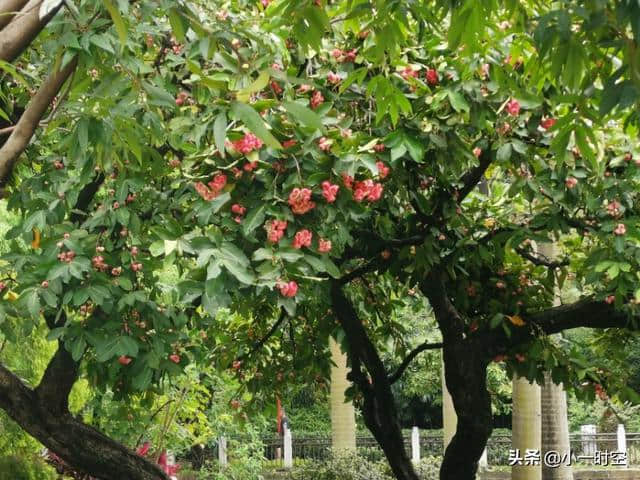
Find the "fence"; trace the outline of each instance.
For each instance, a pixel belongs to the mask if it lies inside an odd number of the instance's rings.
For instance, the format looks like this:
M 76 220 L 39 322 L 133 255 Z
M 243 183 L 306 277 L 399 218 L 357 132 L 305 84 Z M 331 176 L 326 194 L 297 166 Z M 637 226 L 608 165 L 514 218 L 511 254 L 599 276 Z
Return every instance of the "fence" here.
M 591 426 L 580 433 L 570 434 L 571 451 L 578 462 L 587 465 L 597 464 L 596 456 L 597 452 L 625 452 L 627 461 L 625 465 L 640 465 L 640 433 L 625 433 L 621 424 L 617 433 L 595 433 L 595 427 Z M 263 439 L 263 455 L 265 461 L 280 467 L 289 468 L 295 461 L 306 460 L 323 461 L 331 455 L 331 437 L 326 435 L 308 436 L 298 436 L 288 430 L 284 437 L 269 437 Z M 443 452 L 443 435 L 425 431 L 420 432 L 415 426 L 411 432 L 406 432 L 404 436 L 404 447 L 414 461 L 427 456 L 441 456 Z M 509 466 L 509 455 L 512 445 L 510 434 L 494 434 L 489 440 L 480 466 Z M 383 454 L 374 438 L 369 435 L 357 435 L 356 444 L 359 455 L 374 460 L 383 459 Z M 222 464 L 227 462 L 226 439 L 221 439 L 211 452 Z

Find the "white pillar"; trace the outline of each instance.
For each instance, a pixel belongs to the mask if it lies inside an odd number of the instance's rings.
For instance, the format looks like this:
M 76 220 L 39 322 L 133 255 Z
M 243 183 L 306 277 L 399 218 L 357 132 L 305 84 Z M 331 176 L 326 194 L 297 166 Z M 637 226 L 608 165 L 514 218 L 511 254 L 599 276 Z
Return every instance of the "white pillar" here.
M 596 425 L 581 425 L 581 432 L 582 454 L 586 456 L 591 456 L 595 455 L 596 449 Z
M 420 462 L 420 442 L 419 427 L 414 426 L 412 430 L 412 438 L 411 436 L 412 442 L 411 441 L 412 448 L 412 461 L 416 464 Z
M 624 464 L 619 466 L 622 468 L 628 468 L 627 448 L 626 441 L 626 436 L 625 429 L 623 424 L 618 424 L 617 433 L 617 451 L 623 454 L 625 459 Z
M 284 436 L 284 468 L 293 468 L 292 445 L 292 439 L 291 432 L 288 427 L 285 427 Z
M 222 436 L 220 438 L 219 436 L 218 447 L 218 458 L 220 465 L 225 466 L 226 466 L 228 462 L 227 455 L 227 441 L 226 437 Z
M 486 448 L 486 445 L 481 456 L 479 460 L 479 469 L 482 470 L 486 470 L 488 467 L 487 446 Z

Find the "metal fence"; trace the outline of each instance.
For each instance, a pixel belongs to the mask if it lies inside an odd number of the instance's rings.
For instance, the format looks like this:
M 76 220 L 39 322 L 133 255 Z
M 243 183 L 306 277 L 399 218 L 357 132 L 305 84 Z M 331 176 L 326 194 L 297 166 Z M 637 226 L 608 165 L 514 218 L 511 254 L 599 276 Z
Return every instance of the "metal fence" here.
M 327 459 L 331 453 L 331 437 L 327 435 L 307 436 L 297 436 L 292 432 L 292 454 L 294 461 L 314 460 L 321 461 Z M 571 433 L 570 437 L 571 451 L 576 458 L 595 451 L 604 452 L 613 452 L 618 450 L 617 433 L 599 433 L 586 436 L 580 433 Z M 509 462 L 509 453 L 512 447 L 511 434 L 493 434 L 487 444 L 487 462 L 489 466 L 507 466 Z M 426 431 L 420 431 L 420 457 L 443 455 L 443 435 Z M 263 439 L 265 461 L 281 467 L 284 454 L 284 443 L 282 437 L 269 437 Z M 382 459 L 384 455 L 373 437 L 369 435 L 358 435 L 356 439 L 357 450 L 360 455 L 372 460 Z M 629 465 L 640 466 L 640 433 L 626 433 L 627 457 Z M 404 436 L 404 447 L 411 455 L 411 434 L 407 432 Z M 593 464 L 587 460 L 578 458 L 578 463 Z

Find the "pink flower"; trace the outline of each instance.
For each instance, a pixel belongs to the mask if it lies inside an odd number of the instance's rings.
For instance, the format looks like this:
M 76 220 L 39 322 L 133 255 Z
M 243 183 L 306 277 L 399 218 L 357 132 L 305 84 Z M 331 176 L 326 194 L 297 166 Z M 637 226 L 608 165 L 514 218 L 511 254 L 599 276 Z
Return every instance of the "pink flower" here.
M 290 194 L 288 200 L 288 202 L 294 214 L 302 215 L 306 213 L 315 207 L 315 203 L 311 201 L 311 197 L 312 193 L 310 189 L 306 188 L 294 188 Z
M 384 179 L 388 176 L 390 172 L 390 168 L 381 161 L 377 161 L 376 164 L 379 174 L 380 178 Z
M 227 178 L 225 174 L 218 174 L 205 186 L 202 182 L 198 182 L 193 185 L 199 195 L 206 200 L 212 200 L 218 196 L 221 190 L 225 187 L 227 182 Z
M 284 141 L 282 144 L 283 148 L 289 148 L 296 145 L 297 144 L 297 140 L 293 139 L 291 139 Z
M 373 147 L 376 152 L 381 152 L 385 150 L 385 145 L 382 143 L 378 143 L 373 146 L 375 147 Z
M 268 240 L 272 243 L 278 243 L 283 236 L 285 231 L 287 227 L 287 221 L 283 220 L 273 220 L 266 225 L 267 232 L 267 236 Z
M 333 49 L 331 54 L 336 60 L 340 59 L 343 55 L 343 51 L 340 49 L 337 48 Z
M 322 94 L 319 90 L 315 90 L 312 96 L 310 101 L 310 105 L 312 109 L 315 109 L 324 102 L 324 98 Z
M 261 3 L 264 8 L 267 8 L 271 2 L 273 0 L 261 0 Z
M 414 70 L 411 66 L 406 66 L 401 73 L 402 78 L 406 81 L 410 78 L 417 78 L 418 74 L 418 72 Z
M 322 253 L 326 253 L 330 252 L 332 248 L 332 244 L 331 241 L 326 239 L 320 238 L 319 241 L 318 252 Z
M 318 145 L 319 147 L 322 151 L 326 151 L 330 150 L 332 143 L 333 145 L 333 140 L 329 139 L 325 137 L 321 137 L 318 141 Z
M 329 72 L 327 76 L 327 80 L 330 84 L 335 85 L 339 84 L 341 81 L 342 80 L 340 76 L 339 75 L 332 72 Z
M 472 152 L 473 152 L 474 156 L 479 157 L 480 157 L 482 153 L 482 149 L 478 147 L 475 147 Z
M 576 178 L 572 177 L 568 177 L 565 181 L 565 184 L 568 189 L 572 189 L 578 184 L 578 180 Z
M 151 446 L 149 442 L 145 442 L 142 446 L 137 449 L 136 453 L 140 455 L 141 456 L 146 456 Z
M 339 185 L 331 184 L 328 180 L 321 183 L 322 189 L 322 194 L 328 203 L 332 203 L 336 201 L 336 196 L 339 190 Z
M 620 210 L 621 204 L 616 200 L 612 200 L 607 206 L 607 210 L 609 214 L 613 217 L 617 217 L 621 214 Z
M 173 354 L 169 356 L 169 360 L 173 362 L 174 363 L 178 364 L 180 361 L 180 357 L 179 355 L 174 353 L 175 354 Z
M 626 234 L 626 228 L 625 224 L 621 223 L 619 223 L 614 230 L 613 233 L 618 236 L 621 236 Z
M 292 298 L 290 297 L 294 297 L 297 294 L 298 286 L 296 282 L 295 281 L 292 281 L 288 282 L 284 282 L 280 283 L 278 287 L 282 296 Z
M 610 295 L 605 298 L 605 302 L 608 304 L 613 304 L 615 301 L 615 295 Z
M 247 133 L 243 138 L 232 142 L 232 145 L 234 149 L 243 154 L 247 154 L 262 147 L 263 143 L 261 140 L 251 133 Z
M 252 162 L 247 162 L 247 163 L 243 165 L 243 170 L 247 172 L 251 172 L 257 168 L 258 166 L 258 162 L 256 161 Z
M 372 179 L 368 179 L 363 181 L 355 183 L 354 188 L 353 197 L 356 202 L 360 202 L 364 200 L 368 200 L 370 202 L 376 201 L 380 199 L 383 191 L 383 186 L 379 183 L 374 183 Z
M 346 188 L 350 190 L 353 188 L 354 178 L 351 176 L 343 172 L 342 175 L 343 182 Z
M 439 82 L 439 77 L 436 69 L 431 68 L 426 71 L 426 77 L 427 83 L 431 86 L 436 86 Z
M 129 357 L 123 355 L 118 358 L 118 362 L 122 365 L 125 366 L 131 363 L 132 359 Z
M 312 90 L 312 86 L 307 84 L 304 84 L 300 86 L 297 91 L 299 94 L 303 94 L 308 92 Z
M 506 108 L 507 112 L 512 116 L 516 116 L 519 115 L 520 109 L 520 105 L 518 101 L 514 99 L 512 99 L 507 103 Z
M 299 231 L 295 235 L 294 240 L 292 244 L 293 248 L 300 249 L 303 247 L 310 247 L 312 239 L 312 234 L 308 229 L 304 229 Z
M 273 79 L 270 83 L 270 85 L 275 94 L 278 95 L 282 93 L 283 92 L 283 88 L 274 80 Z

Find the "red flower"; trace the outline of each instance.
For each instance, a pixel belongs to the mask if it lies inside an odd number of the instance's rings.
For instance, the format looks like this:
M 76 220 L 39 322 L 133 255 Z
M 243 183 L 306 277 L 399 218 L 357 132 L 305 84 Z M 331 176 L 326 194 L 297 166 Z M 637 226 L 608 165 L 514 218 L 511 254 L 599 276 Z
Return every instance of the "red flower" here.
M 129 357 L 123 355 L 118 358 L 118 362 L 122 365 L 125 366 L 131 363 L 132 359 Z
M 373 147 L 376 152 L 381 152 L 385 150 L 385 145 L 382 143 L 378 143 L 373 146 L 375 147 Z
M 146 456 L 151 446 L 149 442 L 145 442 L 142 446 L 137 449 L 136 453 L 140 455 L 141 456 Z
M 263 143 L 261 140 L 251 133 L 247 133 L 243 138 L 232 142 L 232 145 L 234 149 L 243 154 L 247 154 L 262 147 Z
M 312 239 L 312 234 L 308 229 L 304 229 L 299 231 L 295 235 L 294 240 L 292 244 L 293 248 L 300 249 L 303 247 L 310 247 Z
M 434 86 L 438 85 L 439 81 L 438 71 L 432 68 L 431 68 L 426 71 L 426 78 L 427 82 L 430 86 Z
M 297 140 L 293 139 L 291 139 L 284 141 L 282 144 L 283 148 L 289 148 L 297 144 Z
M 353 197 L 356 202 L 360 202 L 364 200 L 368 200 L 370 202 L 376 201 L 380 199 L 383 192 L 383 188 L 382 184 L 378 183 L 374 183 L 372 179 L 368 179 L 363 181 L 355 183 Z
M 273 220 L 267 224 L 267 236 L 268 240 L 272 243 L 278 243 L 284 234 L 287 227 L 287 222 L 283 220 Z
M 379 175 L 382 179 L 386 178 L 390 172 L 390 168 L 381 161 L 376 161 L 376 165 L 378 169 Z
M 295 281 L 292 281 L 288 282 L 284 282 L 280 283 L 278 287 L 282 296 L 292 298 L 290 297 L 294 297 L 297 294 L 298 286 L 296 282 Z
M 346 188 L 350 190 L 353 188 L 354 178 L 351 176 L 343 172 L 342 175 L 343 182 Z
M 246 213 L 246 207 L 243 206 L 239 204 L 233 204 L 231 208 L 232 213 L 242 216 L 243 215 Z
M 322 194 L 328 203 L 332 203 L 336 201 L 336 196 L 339 190 L 339 185 L 331 184 L 328 180 L 321 183 L 322 189 Z
M 283 92 L 283 88 L 274 80 L 270 83 L 272 89 L 277 96 Z
M 475 156 L 479 158 L 482 153 L 482 149 L 478 147 L 475 147 L 473 150 L 474 157 Z
M 320 238 L 319 241 L 318 252 L 322 253 L 326 253 L 330 252 L 332 248 L 332 244 L 331 241 L 326 239 Z
M 605 302 L 608 304 L 613 304 L 615 301 L 615 295 L 610 295 L 605 298 Z
M 554 118 L 546 118 L 541 121 L 540 126 L 545 130 L 547 130 L 553 127 L 555 124 L 557 120 Z
M 332 72 L 329 72 L 327 76 L 327 80 L 330 84 L 335 85 L 339 84 L 341 81 L 342 80 L 340 76 L 339 75 Z
M 406 66 L 401 73 L 402 78 L 406 81 L 410 78 L 415 78 L 418 76 L 418 72 L 414 70 L 411 66 Z
M 568 189 L 572 189 L 578 184 L 578 180 L 576 178 L 572 177 L 568 177 L 565 181 L 565 184 Z
M 310 105 L 312 109 L 315 109 L 324 102 L 324 98 L 322 94 L 319 90 L 315 90 L 312 96 L 310 101 Z
M 315 207 L 315 203 L 311 199 L 311 190 L 307 188 L 294 188 L 289 196 L 288 202 L 294 214 L 302 215 L 306 213 Z
M 507 112 L 512 116 L 516 116 L 519 115 L 520 109 L 520 105 L 518 101 L 514 99 L 512 99 L 507 103 L 506 108 Z
M 225 174 L 217 174 L 206 186 L 201 182 L 197 182 L 193 185 L 199 195 L 204 199 L 210 201 L 217 197 L 222 189 L 226 186 L 227 178 Z
M 179 355 L 174 353 L 175 354 L 173 354 L 169 356 L 169 360 L 173 362 L 174 363 L 178 364 L 179 363 L 181 359 Z

